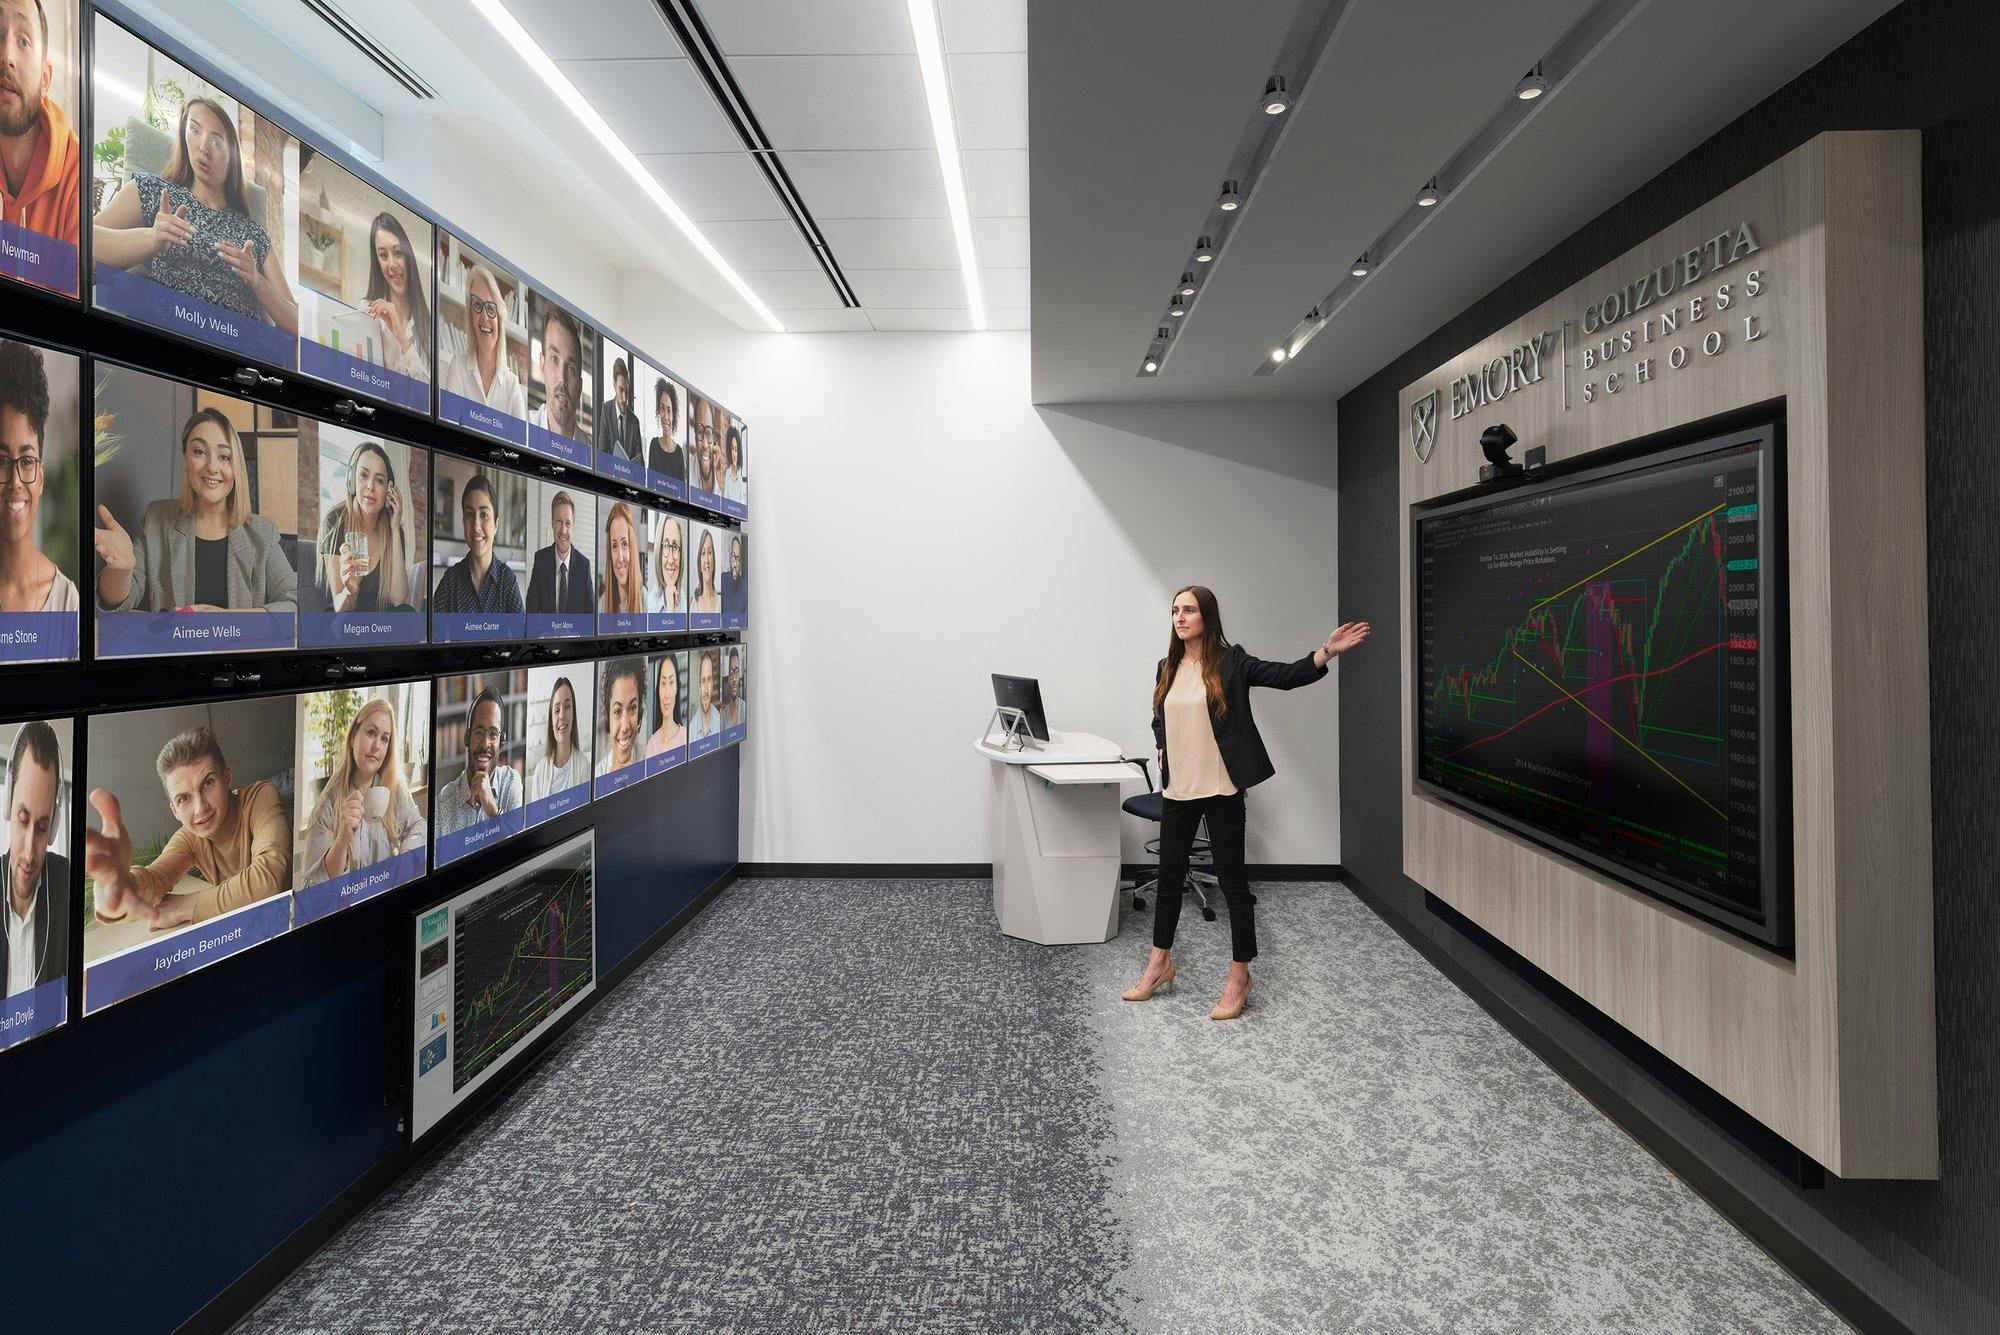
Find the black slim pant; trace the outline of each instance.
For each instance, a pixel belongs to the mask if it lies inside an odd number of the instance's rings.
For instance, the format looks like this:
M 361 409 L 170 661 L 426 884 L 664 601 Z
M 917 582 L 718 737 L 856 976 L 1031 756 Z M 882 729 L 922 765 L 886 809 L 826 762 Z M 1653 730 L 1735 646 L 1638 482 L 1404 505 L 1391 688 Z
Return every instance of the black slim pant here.
M 1161 830 L 1155 920 L 1154 945 L 1164 950 L 1172 947 L 1181 910 L 1190 851 L 1200 823 L 1205 815 L 1216 875 L 1229 908 L 1233 961 L 1247 963 L 1258 955 L 1254 915 L 1245 866 L 1245 797 L 1243 792 L 1188 801 L 1165 798 Z

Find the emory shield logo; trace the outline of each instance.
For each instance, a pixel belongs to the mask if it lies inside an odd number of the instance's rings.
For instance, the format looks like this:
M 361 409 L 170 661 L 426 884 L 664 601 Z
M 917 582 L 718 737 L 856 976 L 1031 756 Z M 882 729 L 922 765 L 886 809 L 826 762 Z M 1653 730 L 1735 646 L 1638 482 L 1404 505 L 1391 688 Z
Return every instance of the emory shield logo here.
M 1434 448 L 1440 394 L 1434 389 L 1430 394 L 1412 404 L 1410 415 L 1410 439 L 1411 447 L 1421 463 L 1427 463 Z

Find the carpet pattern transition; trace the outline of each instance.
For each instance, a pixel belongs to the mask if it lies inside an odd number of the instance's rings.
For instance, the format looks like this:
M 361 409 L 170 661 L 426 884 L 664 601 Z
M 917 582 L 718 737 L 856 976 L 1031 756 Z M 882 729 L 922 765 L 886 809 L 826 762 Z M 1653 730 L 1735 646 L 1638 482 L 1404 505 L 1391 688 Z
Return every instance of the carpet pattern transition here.
M 999 935 L 988 881 L 751 881 L 735 885 L 576 1027 L 518 1089 L 353 1222 L 238 1328 L 246 1332 L 737 1331 L 1844 1331 L 1819 1302 L 1335 884 L 1260 885 L 1258 985 L 1242 1021 L 1208 1021 L 1229 958 L 1227 923 L 1182 917 L 1179 995 L 1122 1004 L 1150 942 L 1150 907 L 1103 947 L 1043 948 Z

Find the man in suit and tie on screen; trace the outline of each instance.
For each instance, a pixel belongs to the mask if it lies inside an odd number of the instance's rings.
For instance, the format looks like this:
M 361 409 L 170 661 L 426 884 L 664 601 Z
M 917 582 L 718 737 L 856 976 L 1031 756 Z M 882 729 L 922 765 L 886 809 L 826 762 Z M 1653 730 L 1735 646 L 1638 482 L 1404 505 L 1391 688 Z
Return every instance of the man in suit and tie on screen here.
M 575 614 L 588 617 L 594 615 L 594 586 L 589 558 L 573 547 L 575 508 L 573 498 L 565 491 L 557 491 L 551 503 L 551 531 L 555 541 L 535 553 L 527 602 L 528 612 L 536 613 Z
M 0 856 L 0 877 L 6 884 L 7 904 L 4 912 L 5 950 L 0 953 L 0 997 L 11 997 L 66 975 L 69 949 L 70 865 L 65 857 L 48 851 L 56 834 L 55 819 L 60 783 L 61 760 L 59 739 L 48 723 L 37 720 L 22 724 L 15 740 L 8 775 L 6 816 L 8 829 L 6 852 Z

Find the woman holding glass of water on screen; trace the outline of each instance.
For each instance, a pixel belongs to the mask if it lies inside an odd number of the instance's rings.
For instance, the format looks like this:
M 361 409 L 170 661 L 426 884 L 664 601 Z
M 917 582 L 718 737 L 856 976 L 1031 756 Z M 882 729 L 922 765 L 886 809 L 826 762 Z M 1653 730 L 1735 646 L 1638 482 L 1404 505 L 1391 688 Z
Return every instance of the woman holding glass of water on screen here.
M 348 727 L 337 762 L 313 809 L 301 887 L 310 887 L 425 846 L 429 826 L 409 793 L 397 757 L 397 719 L 389 702 L 376 697 L 362 706 Z
M 328 513 L 318 540 L 317 582 L 335 613 L 413 611 L 409 574 L 408 544 L 403 520 L 404 500 L 389 453 L 379 442 L 365 441 L 355 447 L 348 461 L 345 499 Z

